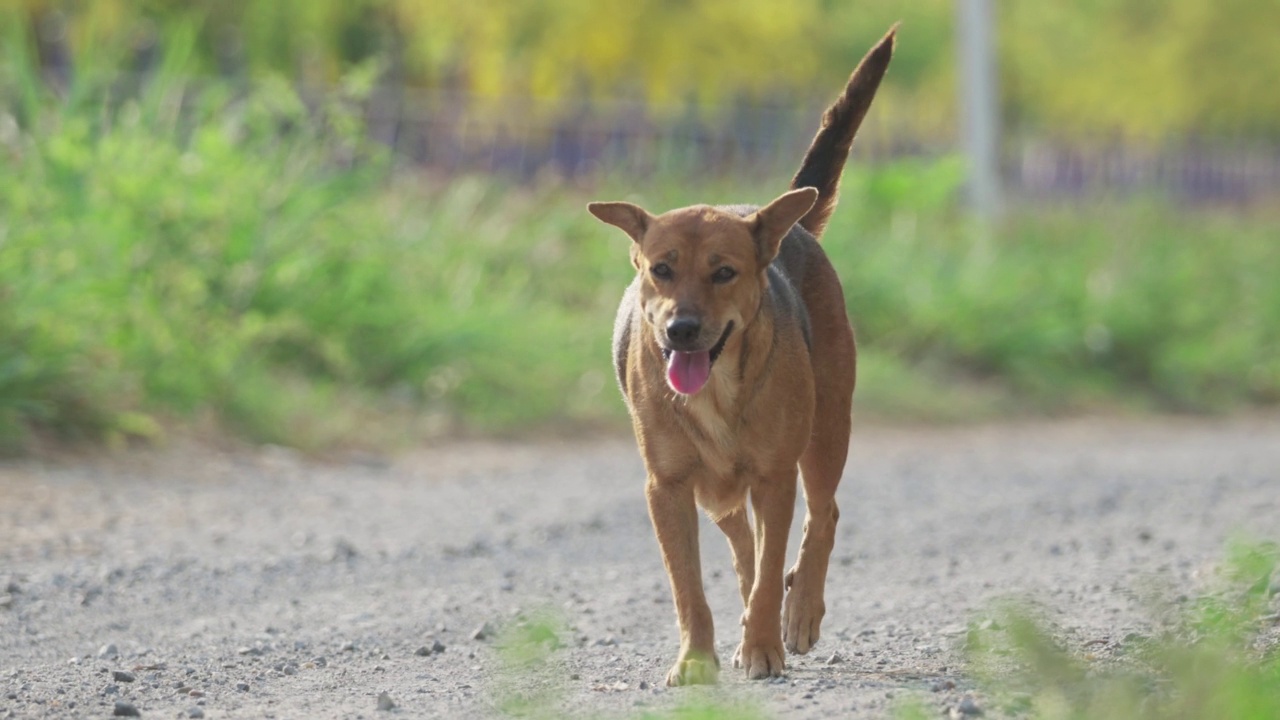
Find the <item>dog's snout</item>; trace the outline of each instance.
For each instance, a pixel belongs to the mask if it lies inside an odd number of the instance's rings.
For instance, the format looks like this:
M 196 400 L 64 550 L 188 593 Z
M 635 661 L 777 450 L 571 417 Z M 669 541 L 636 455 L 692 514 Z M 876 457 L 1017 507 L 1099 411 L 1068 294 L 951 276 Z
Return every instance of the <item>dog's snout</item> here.
M 701 324 L 696 318 L 688 317 L 676 317 L 669 322 L 666 329 L 667 336 L 674 349 L 685 349 L 696 343 L 701 331 Z

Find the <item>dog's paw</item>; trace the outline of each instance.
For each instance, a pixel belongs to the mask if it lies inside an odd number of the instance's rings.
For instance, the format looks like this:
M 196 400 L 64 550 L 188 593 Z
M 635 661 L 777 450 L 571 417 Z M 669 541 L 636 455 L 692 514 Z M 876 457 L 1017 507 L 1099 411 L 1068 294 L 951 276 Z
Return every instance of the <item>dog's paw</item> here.
M 691 651 L 682 654 L 667 675 L 666 684 L 671 687 L 702 684 L 717 684 L 719 669 L 719 661 L 717 655 Z
M 789 589 L 785 598 L 782 624 L 784 641 L 788 651 L 795 654 L 807 654 L 820 638 L 820 626 L 825 613 L 825 606 L 821 587 L 813 587 L 793 571 L 787 573 L 786 582 Z
M 781 676 L 785 669 L 783 646 L 779 639 L 771 642 L 753 642 L 744 639 L 735 654 L 735 667 L 743 668 L 748 679 L 761 679 Z

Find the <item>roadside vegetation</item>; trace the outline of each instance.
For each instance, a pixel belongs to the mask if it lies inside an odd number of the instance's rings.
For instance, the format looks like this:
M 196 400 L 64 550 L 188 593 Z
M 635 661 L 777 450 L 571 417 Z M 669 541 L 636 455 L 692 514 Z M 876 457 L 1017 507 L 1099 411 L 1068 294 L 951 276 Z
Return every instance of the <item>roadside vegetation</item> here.
M 1009 609 L 999 623 L 969 632 L 970 665 L 980 683 L 1007 713 L 1047 720 L 1119 720 L 1220 718 L 1224 720 L 1259 720 L 1280 717 L 1280 576 L 1276 571 L 1280 553 L 1275 545 L 1238 543 L 1230 547 L 1214 587 L 1200 597 L 1174 602 L 1167 598 L 1158 599 L 1152 618 L 1158 630 L 1149 637 L 1126 638 L 1116 657 L 1104 660 L 1061 642 L 1044 619 L 1025 609 Z
M 11 451 L 42 435 L 113 442 L 160 437 L 171 425 L 213 424 L 255 442 L 283 443 L 313 450 L 348 444 L 394 445 L 457 432 L 505 433 L 621 426 L 624 417 L 611 374 L 609 336 L 616 301 L 631 275 L 625 240 L 582 210 L 587 199 L 628 197 L 657 211 L 692 202 L 766 202 L 786 187 L 786 175 L 755 180 L 605 177 L 588 190 L 548 178 L 521 185 L 490 177 L 452 178 L 446 183 L 394 170 L 363 134 L 353 101 L 369 88 L 369 74 L 353 73 L 322 102 L 304 101 L 287 82 L 265 80 L 242 84 L 184 82 L 182 42 L 175 42 L 145 86 L 125 89 L 87 68 L 60 97 L 50 90 L 22 52 L 10 52 L 0 84 L 0 358 L 0 441 Z M 1274 216 L 1182 209 L 1155 197 L 1088 206 L 1023 208 L 997 227 L 974 226 L 957 208 L 959 164 L 946 158 L 851 167 L 825 244 L 842 277 L 863 351 L 858 412 L 908 421 L 1113 408 L 1216 412 L 1280 401 L 1280 255 L 1274 251 Z

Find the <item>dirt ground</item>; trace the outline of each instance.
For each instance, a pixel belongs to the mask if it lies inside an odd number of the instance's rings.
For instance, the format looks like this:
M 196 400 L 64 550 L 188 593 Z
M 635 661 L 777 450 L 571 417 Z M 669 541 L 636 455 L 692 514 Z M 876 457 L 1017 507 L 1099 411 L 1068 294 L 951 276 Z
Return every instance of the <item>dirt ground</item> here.
M 942 429 L 857 428 L 840 496 L 842 519 L 828 587 L 823 639 L 809 656 L 788 658 L 789 674 L 779 682 L 747 682 L 727 666 L 716 689 L 666 689 L 661 684 L 678 644 L 669 591 L 644 505 L 642 465 L 630 440 L 528 445 L 468 444 L 423 450 L 390 459 L 362 455 L 342 464 L 312 462 L 280 449 L 229 452 L 185 445 L 121 456 L 0 463 L 0 717 L 105 717 L 132 709 L 146 717 L 269 718 L 326 717 L 493 717 L 514 697 L 545 702 L 548 716 L 633 718 L 698 701 L 744 702 L 778 718 L 885 717 L 904 697 L 915 697 L 940 713 L 1002 715 L 965 674 L 960 644 L 968 623 L 982 623 L 1000 598 L 1030 597 L 1047 609 L 1069 642 L 1079 647 L 1114 647 L 1147 630 L 1149 592 L 1195 594 L 1235 534 L 1276 539 L 1280 525 L 1280 417 L 1218 420 L 1075 421 Z M 726 544 L 713 526 L 703 523 L 704 570 L 722 659 L 736 646 L 740 608 Z M 559 649 L 533 668 L 513 669 L 501 634 L 525 618 L 550 616 L 560 625 Z

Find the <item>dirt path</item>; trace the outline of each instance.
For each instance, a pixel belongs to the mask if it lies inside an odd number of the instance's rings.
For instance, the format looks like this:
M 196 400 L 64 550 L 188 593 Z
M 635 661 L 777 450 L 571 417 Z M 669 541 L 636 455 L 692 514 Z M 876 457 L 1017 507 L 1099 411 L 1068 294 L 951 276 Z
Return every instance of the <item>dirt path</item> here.
M 660 683 L 678 644 L 670 598 L 643 502 L 641 466 L 630 441 L 527 447 L 471 445 L 419 452 L 396 460 L 338 466 L 307 463 L 281 450 L 248 455 L 186 449 L 94 462 L 0 464 L 0 717 L 107 717 L 121 701 L 148 717 L 491 717 L 502 698 L 548 696 L 554 716 L 631 717 L 700 699 L 744 699 L 776 717 L 883 717 L 900 697 L 914 692 L 942 712 L 972 690 L 957 648 L 962 629 L 1002 597 L 1027 594 L 1047 606 L 1075 642 L 1117 641 L 1144 628 L 1141 594 L 1154 583 L 1192 594 L 1234 532 L 1275 539 L 1280 532 L 1280 419 L 1230 422 L 1063 423 L 948 430 L 859 430 L 841 491 L 842 521 L 829 583 L 823 639 L 811 656 L 794 658 L 784 682 L 749 683 L 727 669 L 717 689 L 667 690 Z M 484 622 L 501 629 L 523 614 L 551 611 L 564 623 L 563 646 L 539 670 L 507 671 L 494 640 L 471 637 Z M 723 659 L 736 644 L 739 607 L 725 542 L 704 523 L 704 567 Z M 390 714 L 376 710 L 383 691 L 398 708 Z

